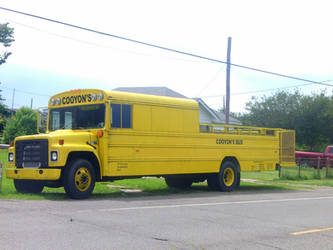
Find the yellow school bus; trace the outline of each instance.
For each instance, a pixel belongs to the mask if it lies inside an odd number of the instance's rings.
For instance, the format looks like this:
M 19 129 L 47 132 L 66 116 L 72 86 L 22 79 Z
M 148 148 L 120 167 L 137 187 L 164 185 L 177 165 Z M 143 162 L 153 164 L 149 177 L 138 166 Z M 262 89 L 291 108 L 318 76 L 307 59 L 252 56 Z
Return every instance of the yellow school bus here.
M 212 190 L 231 191 L 239 186 L 241 171 L 274 170 L 281 166 L 290 166 L 295 165 L 294 153 L 295 147 L 295 132 L 290 130 L 254 127 L 206 124 L 199 124 L 199 106 L 196 101 L 189 99 L 173 98 L 114 91 L 106 91 L 95 89 L 67 91 L 49 98 L 47 126 L 45 133 L 33 135 L 17 137 L 9 151 L 8 159 L 10 168 L 6 168 L 6 176 L 13 179 L 17 192 L 40 193 L 44 187 L 63 187 L 70 197 L 76 199 L 87 198 L 93 191 L 95 182 L 150 176 L 164 177 L 168 187 L 187 188 L 194 182 L 206 182 Z

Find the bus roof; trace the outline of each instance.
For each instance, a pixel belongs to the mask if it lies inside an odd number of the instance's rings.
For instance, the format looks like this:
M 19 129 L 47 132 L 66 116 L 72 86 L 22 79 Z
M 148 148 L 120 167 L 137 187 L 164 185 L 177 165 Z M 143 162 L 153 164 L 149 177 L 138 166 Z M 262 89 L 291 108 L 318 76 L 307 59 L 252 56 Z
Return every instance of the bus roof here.
M 121 103 L 130 103 L 162 106 L 179 107 L 190 109 L 198 109 L 198 103 L 194 100 L 190 99 L 170 97 L 149 95 L 118 91 L 108 91 L 97 89 L 78 89 L 64 92 L 57 94 L 51 97 L 49 101 L 49 107 L 54 107 L 73 106 L 77 105 L 98 104 L 106 102 L 108 100 L 112 102 Z

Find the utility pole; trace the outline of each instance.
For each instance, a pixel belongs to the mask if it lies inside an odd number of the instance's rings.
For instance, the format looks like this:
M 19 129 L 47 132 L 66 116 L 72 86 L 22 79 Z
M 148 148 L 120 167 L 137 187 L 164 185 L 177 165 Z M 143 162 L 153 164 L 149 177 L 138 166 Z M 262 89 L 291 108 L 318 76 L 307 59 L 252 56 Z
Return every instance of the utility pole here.
M 12 110 L 11 114 L 12 112 L 11 116 L 13 116 L 14 110 L 14 106 L 15 92 L 15 87 L 13 90 L 12 103 Z
M 225 101 L 226 98 L 225 97 L 227 96 L 223 95 L 223 110 L 225 113 L 226 107 L 225 103 L 226 99 Z
M 226 124 L 229 124 L 230 106 L 230 63 L 231 45 L 231 37 L 228 37 L 228 42 L 227 59 L 227 63 L 226 80 L 226 111 L 225 109 Z

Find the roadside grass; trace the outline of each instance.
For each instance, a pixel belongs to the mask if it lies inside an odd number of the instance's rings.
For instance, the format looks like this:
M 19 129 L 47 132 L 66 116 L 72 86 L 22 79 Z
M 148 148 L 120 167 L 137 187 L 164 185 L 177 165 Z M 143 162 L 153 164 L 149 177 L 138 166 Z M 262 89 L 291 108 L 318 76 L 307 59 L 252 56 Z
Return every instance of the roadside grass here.
M 190 189 L 182 190 L 168 187 L 163 178 L 143 178 L 139 179 L 132 179 L 120 180 L 112 182 L 102 182 L 96 183 L 94 191 L 90 198 L 94 199 L 107 198 L 114 198 L 123 197 L 127 198 L 136 197 L 141 197 L 159 195 L 179 194 L 192 193 L 212 193 L 208 188 L 207 183 L 194 183 Z M 4 173 L 7 166 L 7 150 L 0 150 L 0 162 L 3 163 L 2 186 L 1 188 L 0 199 L 34 200 L 69 200 L 65 193 L 64 188 L 51 188 L 45 187 L 41 194 L 23 194 L 17 193 L 12 180 L 6 178 Z M 277 183 L 278 177 L 278 171 L 270 171 L 268 172 L 254 172 L 242 173 L 242 178 L 255 179 L 265 181 L 268 183 L 254 183 L 242 181 L 240 187 L 235 191 L 259 191 L 282 190 L 288 190 L 301 189 L 298 187 L 292 186 L 287 183 Z M 142 192 L 135 192 L 135 188 L 141 191 Z
M 326 178 L 326 168 L 321 169 L 319 175 L 317 170 L 312 168 L 301 168 L 301 174 L 299 177 L 299 171 L 297 167 L 286 167 L 281 169 L 281 177 L 279 178 L 279 171 L 267 171 L 243 172 L 241 175 L 242 178 L 247 179 L 259 180 L 259 181 L 276 184 L 303 185 L 327 186 L 333 187 L 333 179 L 332 177 L 333 169 L 329 169 L 328 178 Z

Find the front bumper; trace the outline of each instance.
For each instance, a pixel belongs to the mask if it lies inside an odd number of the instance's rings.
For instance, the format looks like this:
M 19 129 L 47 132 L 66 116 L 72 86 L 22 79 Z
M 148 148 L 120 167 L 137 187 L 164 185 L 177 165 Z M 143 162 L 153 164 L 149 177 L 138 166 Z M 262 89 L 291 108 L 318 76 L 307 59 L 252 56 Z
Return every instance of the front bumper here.
M 17 179 L 38 180 L 56 180 L 60 179 L 61 175 L 61 169 L 25 169 L 11 168 L 7 168 L 6 171 L 6 177 L 10 179 Z

